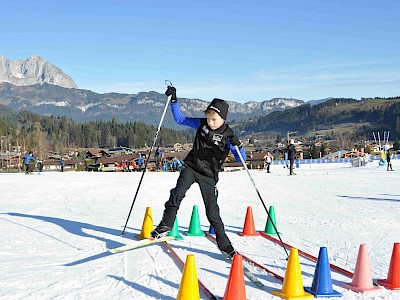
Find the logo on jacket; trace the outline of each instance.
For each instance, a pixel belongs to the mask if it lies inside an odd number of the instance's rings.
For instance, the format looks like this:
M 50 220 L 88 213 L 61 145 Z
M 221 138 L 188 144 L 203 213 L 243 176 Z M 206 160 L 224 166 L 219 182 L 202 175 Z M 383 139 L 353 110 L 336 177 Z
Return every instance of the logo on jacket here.
M 213 139 L 215 145 L 218 145 L 218 142 L 221 142 L 223 138 L 223 135 L 219 134 L 214 134 L 212 138 L 212 141 Z
M 205 124 L 202 128 L 201 136 L 202 134 L 202 136 L 206 136 L 209 132 L 209 131 L 206 125 Z

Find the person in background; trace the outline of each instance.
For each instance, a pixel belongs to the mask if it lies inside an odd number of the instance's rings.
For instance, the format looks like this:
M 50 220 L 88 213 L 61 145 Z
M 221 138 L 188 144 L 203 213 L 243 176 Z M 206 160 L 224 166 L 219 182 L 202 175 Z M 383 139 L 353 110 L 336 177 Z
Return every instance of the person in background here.
M 126 165 L 125 160 L 122 160 L 121 163 L 121 171 L 125 172 L 126 170 Z
M 30 164 L 31 160 L 35 162 L 36 160 L 33 156 L 33 152 L 31 151 L 23 157 L 23 162 L 25 166 L 25 174 L 28 175 L 32 173 L 32 171 L 30 167 Z
M 393 171 L 392 164 L 391 160 L 393 156 L 393 154 L 391 154 L 389 150 L 388 150 L 386 154 L 387 168 L 387 170 L 388 172 L 390 167 L 390 171 Z
M 270 152 L 266 152 L 268 153 L 264 156 L 265 166 L 266 170 L 267 168 L 267 173 L 270 173 L 270 166 L 272 162 L 273 158 L 272 154 Z
M 144 160 L 141 154 L 139 154 L 138 159 L 138 163 L 137 163 L 139 170 L 141 170 L 143 166 Z
M 42 160 L 37 160 L 36 166 L 38 171 L 38 175 L 40 175 L 43 169 L 43 164 Z
M 61 168 L 61 172 L 64 172 L 65 161 L 61 158 L 59 161 Z
M 155 170 L 158 171 L 159 169 L 159 158 L 161 154 L 161 151 L 159 146 L 158 146 L 155 152 Z
M 166 158 L 164 158 L 163 163 L 163 171 L 168 171 L 168 162 Z
M 176 123 L 194 128 L 196 132 L 192 149 L 184 160 L 184 166 L 180 174 L 175 187 L 171 190 L 169 199 L 165 204 L 165 208 L 162 219 L 158 226 L 151 233 L 152 238 L 159 238 L 167 235 L 171 230 L 175 220 L 177 212 L 184 197 L 188 189 L 196 182 L 199 186 L 206 209 L 207 218 L 214 229 L 218 246 L 220 250 L 228 256 L 232 257 L 237 253 L 233 247 L 225 231 L 217 201 L 218 193 L 217 187 L 218 175 L 226 158 L 231 150 L 237 161 L 240 161 L 240 154 L 245 161 L 246 159 L 245 152 L 239 139 L 225 121 L 227 117 L 229 104 L 225 101 L 215 97 L 205 111 L 205 117 L 201 118 L 193 118 L 184 116 L 181 111 L 177 102 L 176 91 L 174 87 L 169 86 L 165 94 L 171 97 L 171 110 Z
M 290 143 L 287 147 L 287 151 L 288 159 L 290 164 L 289 166 L 290 170 L 290 174 L 288 175 L 294 175 L 293 170 L 294 162 L 295 158 L 296 150 L 293 139 L 290 139 Z
M 132 160 L 131 164 L 133 171 L 135 171 L 137 167 L 137 166 L 134 160 Z

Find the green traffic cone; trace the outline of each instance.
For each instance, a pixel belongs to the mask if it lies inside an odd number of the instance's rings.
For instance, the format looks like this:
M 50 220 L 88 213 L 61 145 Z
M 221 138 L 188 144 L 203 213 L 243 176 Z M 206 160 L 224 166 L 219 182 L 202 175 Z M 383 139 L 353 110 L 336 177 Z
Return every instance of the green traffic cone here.
M 168 236 L 172 236 L 177 240 L 183 240 L 183 238 L 180 234 L 178 224 L 177 216 L 176 216 L 172 230 L 168 233 Z
M 268 217 L 266 225 L 265 230 L 264 232 L 269 235 L 273 235 L 282 234 L 279 232 L 277 233 L 273 225 L 274 223 L 276 228 L 277 228 L 277 224 L 276 222 L 275 215 L 274 206 L 270 206 L 269 211 L 269 217 Z
M 189 227 L 189 231 L 185 234 L 188 236 L 205 236 L 205 234 L 201 229 L 199 214 L 197 205 L 194 205 L 193 208 L 191 219 Z

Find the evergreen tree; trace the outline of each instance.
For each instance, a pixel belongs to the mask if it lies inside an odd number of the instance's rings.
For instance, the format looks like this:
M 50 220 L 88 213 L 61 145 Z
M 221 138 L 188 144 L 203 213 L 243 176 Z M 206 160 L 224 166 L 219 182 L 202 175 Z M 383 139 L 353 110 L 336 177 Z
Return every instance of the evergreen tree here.
M 394 151 L 395 149 L 396 151 L 400 150 L 400 142 L 399 138 L 396 138 L 394 145 L 393 149 L 394 147 Z

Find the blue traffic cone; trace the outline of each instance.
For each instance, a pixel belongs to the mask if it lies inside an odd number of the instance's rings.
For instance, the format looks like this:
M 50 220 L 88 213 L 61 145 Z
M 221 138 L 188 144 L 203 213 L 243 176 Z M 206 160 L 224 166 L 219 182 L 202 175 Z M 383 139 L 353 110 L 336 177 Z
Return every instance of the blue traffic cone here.
M 330 266 L 326 247 L 320 247 L 319 254 L 311 287 L 305 287 L 306 291 L 312 294 L 316 297 L 341 297 L 342 294 L 334 290 L 333 290 L 330 270 Z
M 215 231 L 211 224 L 210 223 L 209 232 L 207 233 L 214 235 L 215 235 Z

